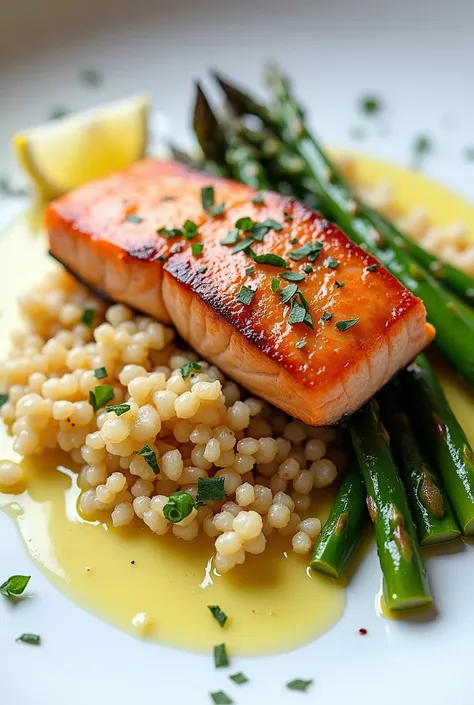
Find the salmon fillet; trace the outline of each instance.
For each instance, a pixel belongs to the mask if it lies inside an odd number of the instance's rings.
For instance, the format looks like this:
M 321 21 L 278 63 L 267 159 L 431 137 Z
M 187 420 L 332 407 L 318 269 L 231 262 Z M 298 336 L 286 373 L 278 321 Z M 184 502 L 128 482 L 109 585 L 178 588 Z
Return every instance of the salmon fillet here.
M 354 244 L 335 226 L 294 199 L 266 191 L 254 204 L 255 191 L 238 183 L 197 172 L 176 163 L 146 159 L 126 171 L 86 185 L 51 203 L 46 214 L 51 253 L 85 282 L 106 292 L 111 299 L 129 304 L 165 323 L 171 323 L 198 352 L 248 389 L 297 418 L 314 425 L 332 424 L 358 408 L 431 341 L 435 330 L 426 322 L 425 306 L 367 253 Z M 222 214 L 212 215 L 204 210 L 201 200 L 201 188 L 213 185 L 216 204 L 225 203 Z M 197 235 L 188 241 L 180 234 L 186 219 L 197 225 Z M 247 218 L 264 227 L 243 231 L 253 224 L 237 220 Z M 251 238 L 250 248 L 234 253 Z M 273 257 L 259 261 L 261 254 Z

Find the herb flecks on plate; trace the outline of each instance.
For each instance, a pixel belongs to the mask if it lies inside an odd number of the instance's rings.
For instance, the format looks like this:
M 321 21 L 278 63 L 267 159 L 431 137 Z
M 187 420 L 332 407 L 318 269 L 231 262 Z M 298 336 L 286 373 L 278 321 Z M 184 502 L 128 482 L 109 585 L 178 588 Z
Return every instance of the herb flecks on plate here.
M 359 105 L 361 111 L 366 117 L 371 117 L 379 115 L 382 111 L 384 106 L 382 99 L 378 96 L 374 94 L 368 94 L 361 97 Z
M 212 693 L 211 691 L 210 696 L 212 700 L 215 705 L 233 705 L 233 700 L 223 691 L 217 691 Z
M 288 689 L 302 692 L 306 692 L 313 682 L 313 679 L 303 680 L 305 679 L 295 679 L 285 684 Z
M 29 633 L 24 633 L 15 639 L 16 642 L 22 642 L 31 645 L 37 646 L 41 644 L 41 636 L 37 634 Z
M 16 597 L 22 595 L 26 588 L 32 576 L 16 575 L 12 575 L 2 584 L 0 586 L 0 594 L 9 597 Z
M 226 649 L 225 643 L 223 643 L 218 645 L 214 646 L 213 652 L 214 658 L 214 663 L 216 668 L 226 667 L 229 665 L 229 661 Z
M 221 628 L 224 626 L 228 619 L 228 617 L 219 606 L 215 605 L 213 606 L 209 605 L 208 608 L 214 618 L 218 623 Z

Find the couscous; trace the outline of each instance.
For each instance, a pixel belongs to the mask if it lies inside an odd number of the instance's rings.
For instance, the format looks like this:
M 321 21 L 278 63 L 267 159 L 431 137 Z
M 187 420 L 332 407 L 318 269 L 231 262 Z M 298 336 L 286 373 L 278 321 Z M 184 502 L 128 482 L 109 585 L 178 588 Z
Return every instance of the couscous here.
M 0 415 L 12 427 L 14 450 L 22 456 L 36 455 L 57 447 L 66 453 L 78 471 L 81 490 L 78 509 L 86 519 L 108 516 L 114 527 L 123 527 L 133 522 L 144 522 L 157 536 L 172 532 L 176 538 L 191 542 L 201 531 L 215 540 L 215 568 L 222 574 L 244 561 L 246 553 L 261 554 L 274 531 L 287 537 L 296 553 L 308 554 L 321 529 L 320 519 L 311 515 L 311 494 L 332 483 L 345 466 L 346 456 L 340 445 L 340 432 L 332 428 L 311 428 L 248 394 L 214 366 L 199 358 L 191 351 L 178 348 L 171 329 L 122 305 L 105 306 L 65 273 L 59 270 L 22 297 L 19 305 L 25 327 L 13 333 L 10 357 L 0 366 L 1 391 L 5 396 Z M 222 478 L 225 498 L 198 505 L 198 487 L 203 478 Z M 10 461 L 0 463 L 0 483 L 7 486 L 22 480 L 22 467 Z M 181 518 L 184 492 L 190 499 Z

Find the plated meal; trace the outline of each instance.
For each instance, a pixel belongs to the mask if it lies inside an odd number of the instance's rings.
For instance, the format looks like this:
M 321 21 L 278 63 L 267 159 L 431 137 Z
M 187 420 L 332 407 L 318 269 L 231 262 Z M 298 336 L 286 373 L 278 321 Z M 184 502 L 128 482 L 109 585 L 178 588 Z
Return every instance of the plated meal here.
M 433 607 L 433 595 L 423 561 L 423 548 L 474 536 L 474 465 L 471 391 L 474 385 L 474 294 L 473 247 L 460 227 L 433 228 L 422 210 L 398 211 L 389 190 L 360 179 L 361 170 L 371 174 L 371 161 L 330 154 L 314 137 L 286 79 L 274 67 L 266 73 L 272 101 L 262 105 L 226 79 L 215 76 L 227 102 L 224 111 L 213 110 L 201 87 L 197 86 L 193 127 L 200 147 L 188 152 L 173 145 L 165 157 L 146 157 L 140 136 L 131 137 L 118 163 L 98 171 L 92 160 L 75 181 L 63 176 L 73 170 L 66 163 L 55 182 L 52 170 L 41 180 L 33 159 L 45 160 L 41 146 L 81 129 L 81 117 L 68 117 L 16 139 L 24 163 L 51 201 L 33 215 L 42 218 L 49 242 L 35 240 L 31 252 L 47 275 L 18 300 L 23 327 L 11 333 L 11 350 L 0 368 L 1 415 L 12 436 L 3 437 L 0 467 L 0 506 L 15 519 L 32 555 L 57 585 L 81 604 L 128 631 L 180 647 L 213 653 L 216 667 L 227 666 L 232 654 L 277 652 L 303 644 L 328 630 L 344 612 L 344 589 L 364 552 L 372 549 L 366 526 L 373 522 L 382 578 L 379 608 L 384 618 Z M 27 588 L 29 576 L 11 575 L 0 588 L 12 600 Z M 24 220 L 15 225 L 17 237 L 29 248 L 31 229 Z M 143 101 L 128 123 L 129 133 L 145 123 Z M 195 627 L 177 629 L 184 600 Z M 306 691 L 311 685 L 311 674 L 288 683 L 289 689 Z M 232 703 L 230 695 L 217 690 L 210 695 L 215 703 Z M 23 634 L 20 640 L 40 645 L 41 635 Z M 86 118 L 93 124 L 106 119 L 99 110 Z M 236 684 L 246 683 L 245 673 L 231 675 Z M 127 116 L 134 102 L 120 105 Z M 90 134 L 80 135 L 85 151 Z

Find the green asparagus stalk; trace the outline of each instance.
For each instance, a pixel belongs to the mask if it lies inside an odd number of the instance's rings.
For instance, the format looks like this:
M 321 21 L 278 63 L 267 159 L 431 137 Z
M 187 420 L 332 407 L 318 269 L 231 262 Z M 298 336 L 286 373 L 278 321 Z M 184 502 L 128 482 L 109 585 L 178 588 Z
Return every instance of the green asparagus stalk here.
M 412 421 L 418 432 L 426 450 L 432 456 L 436 463 L 459 524 L 464 535 L 474 536 L 474 454 L 465 434 L 450 407 L 438 380 L 425 356 L 419 355 L 400 377 L 403 390 L 410 400 L 410 414 Z
M 384 578 L 383 590 L 384 600 L 387 608 L 393 611 L 425 606 L 433 603 L 425 570 L 419 550 L 416 530 L 410 514 L 407 498 L 389 447 L 388 436 L 380 420 L 377 401 L 371 400 L 349 420 L 349 429 L 353 445 L 363 474 L 368 496 L 367 504 L 370 516 L 374 524 L 379 558 Z
M 193 128 L 204 155 L 210 160 L 221 166 L 225 163 L 225 154 L 227 146 L 225 135 L 221 126 L 214 114 L 210 105 L 199 83 L 196 83 L 196 94 L 193 117 Z
M 445 262 L 441 262 L 437 257 L 419 245 L 401 231 L 387 218 L 365 204 L 352 193 L 352 197 L 359 207 L 370 220 L 373 226 L 382 236 L 404 248 L 414 259 L 450 290 L 469 303 L 474 303 L 474 277 Z M 288 152 L 282 142 L 265 129 L 257 130 L 252 130 L 241 124 L 237 123 L 236 128 L 244 141 L 257 147 L 261 153 L 263 162 L 268 161 L 280 175 L 285 172 L 291 174 L 293 184 L 298 182 L 298 176 L 304 175 L 305 165 L 301 158 L 294 156 L 291 161 L 287 156 Z M 350 194 L 352 190 L 350 185 L 332 162 L 330 166 L 333 175 L 337 178 L 340 185 L 345 187 Z M 280 156 L 286 152 L 285 157 Z
M 345 188 L 340 185 L 336 169 L 328 168 L 331 163 L 309 132 L 304 122 L 301 109 L 291 98 L 279 104 L 276 110 L 270 111 L 223 80 L 219 79 L 229 102 L 238 114 L 255 114 L 304 160 L 306 168 L 301 177 L 309 189 L 314 188 L 329 215 L 346 233 L 349 237 L 376 257 L 409 289 L 423 300 L 427 309 L 429 320 L 435 325 L 437 332 L 435 343 L 454 368 L 467 382 L 470 386 L 474 387 L 474 346 L 468 342 L 474 338 L 474 313 L 419 265 L 402 247 L 381 237 L 364 213 L 356 214 L 357 205 Z
M 400 242 L 410 255 L 427 270 L 431 272 L 435 278 L 453 292 L 470 304 L 474 303 L 474 277 L 460 270 L 447 262 L 442 262 L 434 255 L 423 248 L 396 228 L 392 222 L 366 205 L 359 204 L 377 231 L 391 242 Z
M 327 577 L 338 579 L 341 575 L 360 538 L 367 515 L 365 487 L 358 464 L 355 460 L 344 477 L 326 523 L 325 523 L 311 556 L 310 567 L 315 571 Z
M 398 466 L 408 497 L 413 518 L 417 527 L 419 542 L 422 546 L 450 541 L 460 536 L 460 531 L 454 516 L 450 503 L 435 469 L 427 454 L 421 448 L 413 433 L 408 416 L 402 403 L 400 392 L 397 383 L 389 383 L 378 395 L 382 411 L 382 418 L 390 437 L 390 446 Z
M 238 140 L 237 136 L 229 123 L 226 130 L 216 117 L 201 87 L 197 83 L 193 120 L 194 130 L 205 156 L 214 163 L 224 172 L 249 186 L 258 190 L 265 190 L 269 187 L 265 172 L 261 164 L 254 156 L 254 150 Z

